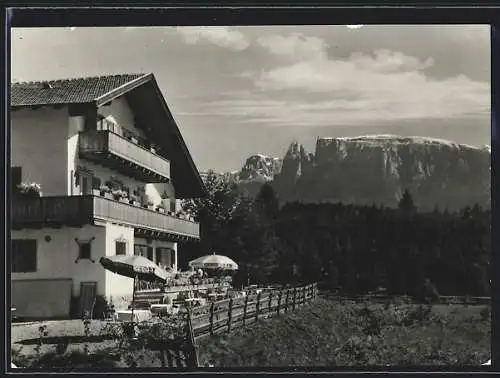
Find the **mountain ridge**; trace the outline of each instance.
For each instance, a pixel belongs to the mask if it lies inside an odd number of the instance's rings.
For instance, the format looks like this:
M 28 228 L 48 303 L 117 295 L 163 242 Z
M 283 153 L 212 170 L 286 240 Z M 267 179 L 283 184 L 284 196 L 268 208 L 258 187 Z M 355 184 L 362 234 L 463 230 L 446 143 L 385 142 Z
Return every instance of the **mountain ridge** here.
M 364 204 L 376 203 L 388 206 L 396 206 L 404 190 L 409 190 L 418 206 L 423 210 L 430 210 L 437 206 L 453 209 L 476 203 L 485 207 L 490 207 L 490 169 L 491 145 L 486 145 L 481 147 L 458 143 L 442 139 L 415 136 L 409 137 L 390 134 L 376 134 L 353 137 L 317 137 L 314 153 L 310 153 L 297 141 L 292 142 L 283 158 L 257 154 L 250 156 L 239 172 L 224 175 L 237 184 L 241 191 L 251 196 L 255 196 L 265 182 L 273 186 L 282 202 L 298 201 L 309 202 L 340 202 Z

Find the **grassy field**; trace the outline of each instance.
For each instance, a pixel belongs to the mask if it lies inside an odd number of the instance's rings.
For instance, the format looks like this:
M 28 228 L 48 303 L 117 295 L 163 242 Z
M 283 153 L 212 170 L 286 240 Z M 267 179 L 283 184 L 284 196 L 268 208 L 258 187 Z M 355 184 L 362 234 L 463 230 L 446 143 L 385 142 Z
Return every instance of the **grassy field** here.
M 491 331 L 489 311 L 485 306 L 437 305 L 431 307 L 393 303 L 386 305 L 369 303 L 359 304 L 318 299 L 315 303 L 292 313 L 266 321 L 260 321 L 250 328 L 236 330 L 230 334 L 211 339 L 201 340 L 199 350 L 201 364 L 210 362 L 219 367 L 266 366 L 272 367 L 289 366 L 338 366 L 367 365 L 479 365 L 490 358 L 490 343 Z
M 255 367 L 381 365 L 479 365 L 490 358 L 490 342 L 491 332 L 489 307 L 480 306 L 447 305 L 419 306 L 395 301 L 389 304 L 357 303 L 319 298 L 313 303 L 297 310 L 268 320 L 262 320 L 249 327 L 235 330 L 229 334 L 199 341 L 199 360 L 202 365 L 212 364 L 216 367 Z M 105 322 L 93 321 L 88 326 L 86 340 L 84 336 L 85 328 L 81 320 L 40 322 L 27 324 L 13 324 L 12 335 L 13 362 L 20 366 L 32 366 L 34 360 L 44 360 L 36 366 L 61 366 L 98 367 L 131 366 L 116 354 L 119 349 L 116 341 L 103 339 Z M 71 341 L 64 352 L 55 352 L 60 345 L 56 338 L 72 336 Z M 153 356 L 141 360 L 140 366 L 160 367 L 159 360 Z M 51 342 L 45 342 L 40 348 L 35 343 L 40 337 L 40 326 L 44 326 L 44 332 Z M 81 353 L 86 348 L 92 359 Z M 69 357 L 75 351 L 80 352 Z

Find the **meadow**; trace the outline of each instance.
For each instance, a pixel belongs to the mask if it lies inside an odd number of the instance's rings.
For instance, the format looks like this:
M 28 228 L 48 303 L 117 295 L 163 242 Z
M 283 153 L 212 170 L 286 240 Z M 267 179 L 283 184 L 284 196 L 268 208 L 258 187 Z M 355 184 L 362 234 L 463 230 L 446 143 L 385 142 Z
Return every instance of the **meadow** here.
M 451 365 L 479 365 L 490 358 L 491 323 L 489 306 L 471 306 L 455 304 L 418 305 L 409 303 L 403 299 L 396 299 L 385 304 L 372 302 L 356 303 L 352 301 L 335 301 L 319 298 L 312 304 L 290 313 L 265 321 L 260 321 L 253 326 L 200 342 L 200 363 L 205 364 L 210 363 L 217 367 L 269 367 L 308 366 L 323 367 L 344 366 Z
M 444 365 L 449 366 L 479 365 L 490 358 L 491 330 L 490 307 L 483 305 L 444 304 L 426 305 L 413 304 L 402 298 L 385 303 L 357 302 L 346 300 L 332 300 L 320 297 L 312 303 L 293 311 L 270 319 L 260 320 L 247 327 L 236 329 L 230 333 L 203 339 L 197 342 L 200 366 L 229 367 L 275 367 L 308 366 L 316 367 L 359 366 Z M 105 323 L 93 320 L 86 327 L 81 320 L 72 320 L 16 325 L 12 327 L 13 362 L 20 366 L 33 367 L 71 367 L 104 368 L 133 366 L 160 367 L 159 359 L 152 354 L 127 348 L 126 354 L 117 341 L 107 337 Z M 65 347 L 61 347 L 61 343 L 30 344 L 22 340 L 36 340 L 39 336 L 41 325 L 46 339 L 73 336 L 73 340 L 67 341 Z

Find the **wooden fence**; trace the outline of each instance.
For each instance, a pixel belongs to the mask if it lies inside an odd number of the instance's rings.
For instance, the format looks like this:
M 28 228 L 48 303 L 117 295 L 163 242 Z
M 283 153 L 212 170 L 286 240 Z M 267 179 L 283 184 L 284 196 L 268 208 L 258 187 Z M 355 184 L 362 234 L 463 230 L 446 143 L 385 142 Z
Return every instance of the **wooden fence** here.
M 346 300 L 356 302 L 371 301 L 383 303 L 405 298 L 413 302 L 417 301 L 409 296 L 401 296 L 384 294 L 364 295 L 343 295 L 327 290 L 319 290 L 318 295 L 327 299 L 339 301 Z M 491 301 L 491 297 L 480 297 L 458 296 L 440 296 L 439 300 L 437 300 L 432 304 L 448 304 L 471 305 L 490 305 Z
M 193 339 L 197 340 L 205 337 L 230 331 L 236 328 L 250 324 L 260 319 L 264 319 L 275 315 L 279 315 L 299 308 L 315 299 L 317 295 L 317 284 L 311 284 L 306 286 L 292 288 L 265 290 L 257 294 L 248 295 L 243 297 L 228 299 L 212 303 L 204 306 L 192 308 L 189 313 L 189 320 L 192 331 Z

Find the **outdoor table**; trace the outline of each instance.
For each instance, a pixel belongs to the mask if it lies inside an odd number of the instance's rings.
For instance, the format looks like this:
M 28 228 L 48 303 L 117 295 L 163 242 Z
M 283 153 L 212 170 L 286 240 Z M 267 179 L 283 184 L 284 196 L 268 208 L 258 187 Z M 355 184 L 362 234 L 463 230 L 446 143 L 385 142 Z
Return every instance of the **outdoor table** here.
M 154 314 L 161 314 L 165 313 L 170 314 L 172 313 L 172 309 L 173 305 L 169 304 L 153 304 L 155 305 L 151 305 L 151 312 Z
M 132 319 L 132 311 L 130 310 L 122 310 L 116 312 L 118 320 L 121 321 L 131 321 L 140 322 L 145 321 L 150 319 L 152 315 L 150 310 L 134 310 L 134 319 Z
M 205 302 L 203 298 L 187 298 L 189 299 L 185 299 L 185 301 L 186 305 L 191 306 L 195 304 L 196 303 L 198 303 L 202 305 L 206 303 Z

